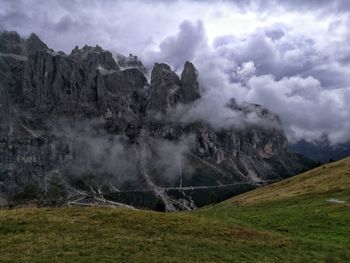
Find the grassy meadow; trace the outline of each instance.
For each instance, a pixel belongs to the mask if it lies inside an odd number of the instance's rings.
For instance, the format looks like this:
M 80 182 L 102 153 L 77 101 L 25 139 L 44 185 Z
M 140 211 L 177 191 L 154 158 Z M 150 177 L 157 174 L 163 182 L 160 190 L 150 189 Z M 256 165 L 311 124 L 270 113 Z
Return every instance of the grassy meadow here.
M 289 179 L 248 192 L 213 206 L 209 206 L 190 212 L 162 213 L 158 212 L 102 207 L 86 207 L 40 208 L 30 207 L 0 210 L 0 262 L 350 262 L 350 157 L 337 162 L 325 165 Z

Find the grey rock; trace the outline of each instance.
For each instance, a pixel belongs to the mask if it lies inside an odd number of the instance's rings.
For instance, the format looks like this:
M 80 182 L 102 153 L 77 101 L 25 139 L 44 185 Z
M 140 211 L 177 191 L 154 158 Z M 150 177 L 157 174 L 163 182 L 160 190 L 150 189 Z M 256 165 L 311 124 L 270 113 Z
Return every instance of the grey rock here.
M 181 89 L 182 83 L 177 75 L 173 72 L 169 66 L 163 63 L 155 63 L 151 75 L 151 86 L 149 102 L 148 109 L 155 113 L 159 113 L 166 114 L 171 108 L 176 106 L 178 102 L 182 100 Z
M 197 80 L 198 76 L 198 72 L 194 66 L 191 62 L 187 61 L 184 66 L 183 73 L 182 71 L 181 78 L 182 85 L 181 89 L 182 97 L 181 103 L 188 103 L 200 98 L 199 85 L 198 81 Z
M 47 51 L 48 49 L 48 48 L 45 43 L 42 42 L 36 34 L 32 33 L 31 33 L 29 37 L 24 43 L 24 54 L 28 56 L 29 55 L 34 55 L 38 52 L 43 51 Z
M 119 68 L 111 53 L 108 51 L 104 51 L 100 46 L 96 45 L 96 47 L 93 47 L 85 45 L 82 49 L 79 49 L 76 45 L 75 49 L 72 50 L 71 55 L 73 57 L 88 63 L 89 67 L 97 67 L 99 66 L 107 70 L 119 70 Z
M 5 31 L 0 33 L 0 52 L 3 53 L 13 54 L 18 55 L 27 56 L 35 54 L 36 52 L 49 50 L 45 43 L 42 42 L 37 35 L 33 33 L 31 34 L 30 35 L 28 39 L 23 39 L 19 36 L 17 32 L 11 31 Z
M 24 40 L 19 36 L 17 32 L 11 31 L 5 31 L 1 33 L 0 34 L 0 52 L 3 53 L 13 54 L 20 55 L 22 54 L 22 46 L 24 42 Z

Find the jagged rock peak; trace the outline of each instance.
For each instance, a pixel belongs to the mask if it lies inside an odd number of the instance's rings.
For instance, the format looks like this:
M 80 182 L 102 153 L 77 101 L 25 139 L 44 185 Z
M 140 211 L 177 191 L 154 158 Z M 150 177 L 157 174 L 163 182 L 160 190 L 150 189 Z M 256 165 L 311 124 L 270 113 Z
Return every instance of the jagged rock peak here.
M 17 32 L 13 31 L 4 31 L 0 33 L 0 52 L 3 53 L 9 53 L 19 55 L 21 55 L 23 41 Z
M 86 45 L 84 45 L 83 48 L 79 49 L 79 47 L 77 46 L 72 50 L 71 54 L 74 55 L 86 55 L 88 53 L 96 53 L 109 52 L 104 50 L 98 45 L 97 45 L 94 47 Z
M 0 33 L 0 53 L 7 53 L 25 56 L 32 55 L 40 51 L 44 51 L 49 50 L 46 44 L 40 40 L 40 39 L 35 33 L 31 33 L 28 39 L 22 39 L 17 32 L 13 31 L 5 31 Z
M 71 51 L 71 55 L 76 54 L 80 52 L 79 49 L 78 45 L 76 45 L 74 49 Z
M 175 106 L 177 102 L 179 102 L 181 98 L 180 87 L 181 89 L 181 82 L 177 74 L 171 70 L 170 66 L 164 63 L 155 63 L 151 75 L 151 87 L 150 100 L 148 108 L 153 111 L 163 113 L 163 114 L 167 113 L 168 109 Z
M 39 42 L 43 43 L 39 37 L 34 33 L 31 33 L 28 38 L 29 41 Z
M 19 44 L 23 41 L 22 40 L 19 34 L 15 31 L 3 31 L 0 33 L 0 37 L 1 41 L 6 41 L 10 42 L 11 40 L 11 44 Z
M 172 71 L 170 66 L 164 63 L 155 63 L 152 71 L 151 78 L 151 88 L 149 109 L 157 112 L 166 113 L 170 108 L 174 107 L 179 103 L 185 104 L 193 101 L 200 98 L 199 85 L 197 78 L 198 74 L 196 69 L 192 63 L 187 61 L 184 66 L 184 69 L 181 75 L 181 80 L 176 73 Z
M 183 70 L 182 75 L 188 74 L 195 75 L 196 77 L 198 76 L 198 72 L 194 65 L 190 61 L 186 61 L 184 65 L 184 69 Z
M 80 50 L 78 46 L 77 46 L 72 50 L 71 55 L 72 56 L 78 59 L 84 60 L 88 60 L 90 61 L 98 67 L 101 67 L 108 70 L 119 70 L 119 66 L 118 65 L 114 59 L 111 52 L 104 50 L 99 46 L 97 45 L 94 47 L 86 45 L 82 48 Z
M 182 102 L 184 103 L 188 103 L 197 99 L 200 97 L 199 86 L 198 79 L 197 81 L 198 73 L 198 72 L 194 66 L 191 62 L 187 61 L 184 66 L 184 67 L 183 71 L 181 75 L 182 89 Z
M 170 71 L 171 71 L 171 67 L 168 65 L 164 63 L 155 63 L 154 68 L 153 66 L 153 70 L 160 70 L 164 69 Z
M 40 39 L 36 34 L 32 33 L 31 33 L 29 37 L 25 42 L 25 51 L 27 55 L 30 55 L 35 54 L 40 51 L 44 51 L 48 50 L 48 48 L 46 44 L 42 41 Z

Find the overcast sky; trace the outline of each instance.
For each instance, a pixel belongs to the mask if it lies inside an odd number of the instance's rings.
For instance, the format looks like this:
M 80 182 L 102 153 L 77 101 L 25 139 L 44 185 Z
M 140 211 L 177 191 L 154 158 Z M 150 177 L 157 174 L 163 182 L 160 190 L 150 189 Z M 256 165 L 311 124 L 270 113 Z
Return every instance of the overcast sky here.
M 324 0 L 242 1 L 192 1 L 188 0 L 176 1 L 165 0 L 151 1 L 123 1 L 101 0 L 97 1 L 51 0 L 0 0 L 0 30 L 16 30 L 25 37 L 33 31 L 51 48 L 69 53 L 77 45 L 99 45 L 113 52 L 125 54 L 132 53 L 138 55 L 149 68 L 156 61 L 167 62 L 177 71 L 181 70 L 186 59 L 192 61 L 198 69 L 204 98 L 216 98 L 208 101 L 207 108 L 218 119 L 223 113 L 225 103 L 233 97 L 240 101 L 245 101 L 262 104 L 280 115 L 286 132 L 290 141 L 304 140 L 314 141 L 326 135 L 333 144 L 350 140 L 350 52 L 349 14 L 350 10 L 350 1 Z

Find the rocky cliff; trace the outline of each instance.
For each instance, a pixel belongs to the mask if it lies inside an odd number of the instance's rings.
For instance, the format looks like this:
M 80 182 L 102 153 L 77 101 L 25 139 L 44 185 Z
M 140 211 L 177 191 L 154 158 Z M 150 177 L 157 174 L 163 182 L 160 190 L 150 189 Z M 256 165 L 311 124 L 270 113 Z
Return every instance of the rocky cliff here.
M 17 203 L 33 201 L 44 204 L 55 204 L 101 202 L 126 203 L 142 207 L 151 207 L 157 198 L 162 198 L 168 210 L 181 209 L 190 209 L 209 202 L 209 192 L 215 191 L 219 197 L 225 198 L 259 185 L 293 175 L 309 165 L 303 158 L 288 151 L 288 144 L 277 116 L 259 105 L 231 103 L 228 107 L 243 119 L 252 113 L 261 121 L 218 130 L 202 119 L 186 121 L 174 114 L 182 104 L 182 116 L 202 97 L 197 79 L 198 73 L 193 64 L 187 61 L 180 77 L 166 64 L 155 64 L 152 70 L 150 83 L 146 80 L 144 65 L 134 56 L 126 57 L 119 55 L 115 58 L 99 46 L 76 48 L 69 55 L 51 50 L 34 33 L 27 39 L 22 39 L 16 32 L 2 32 L 0 36 L 0 202 Z

